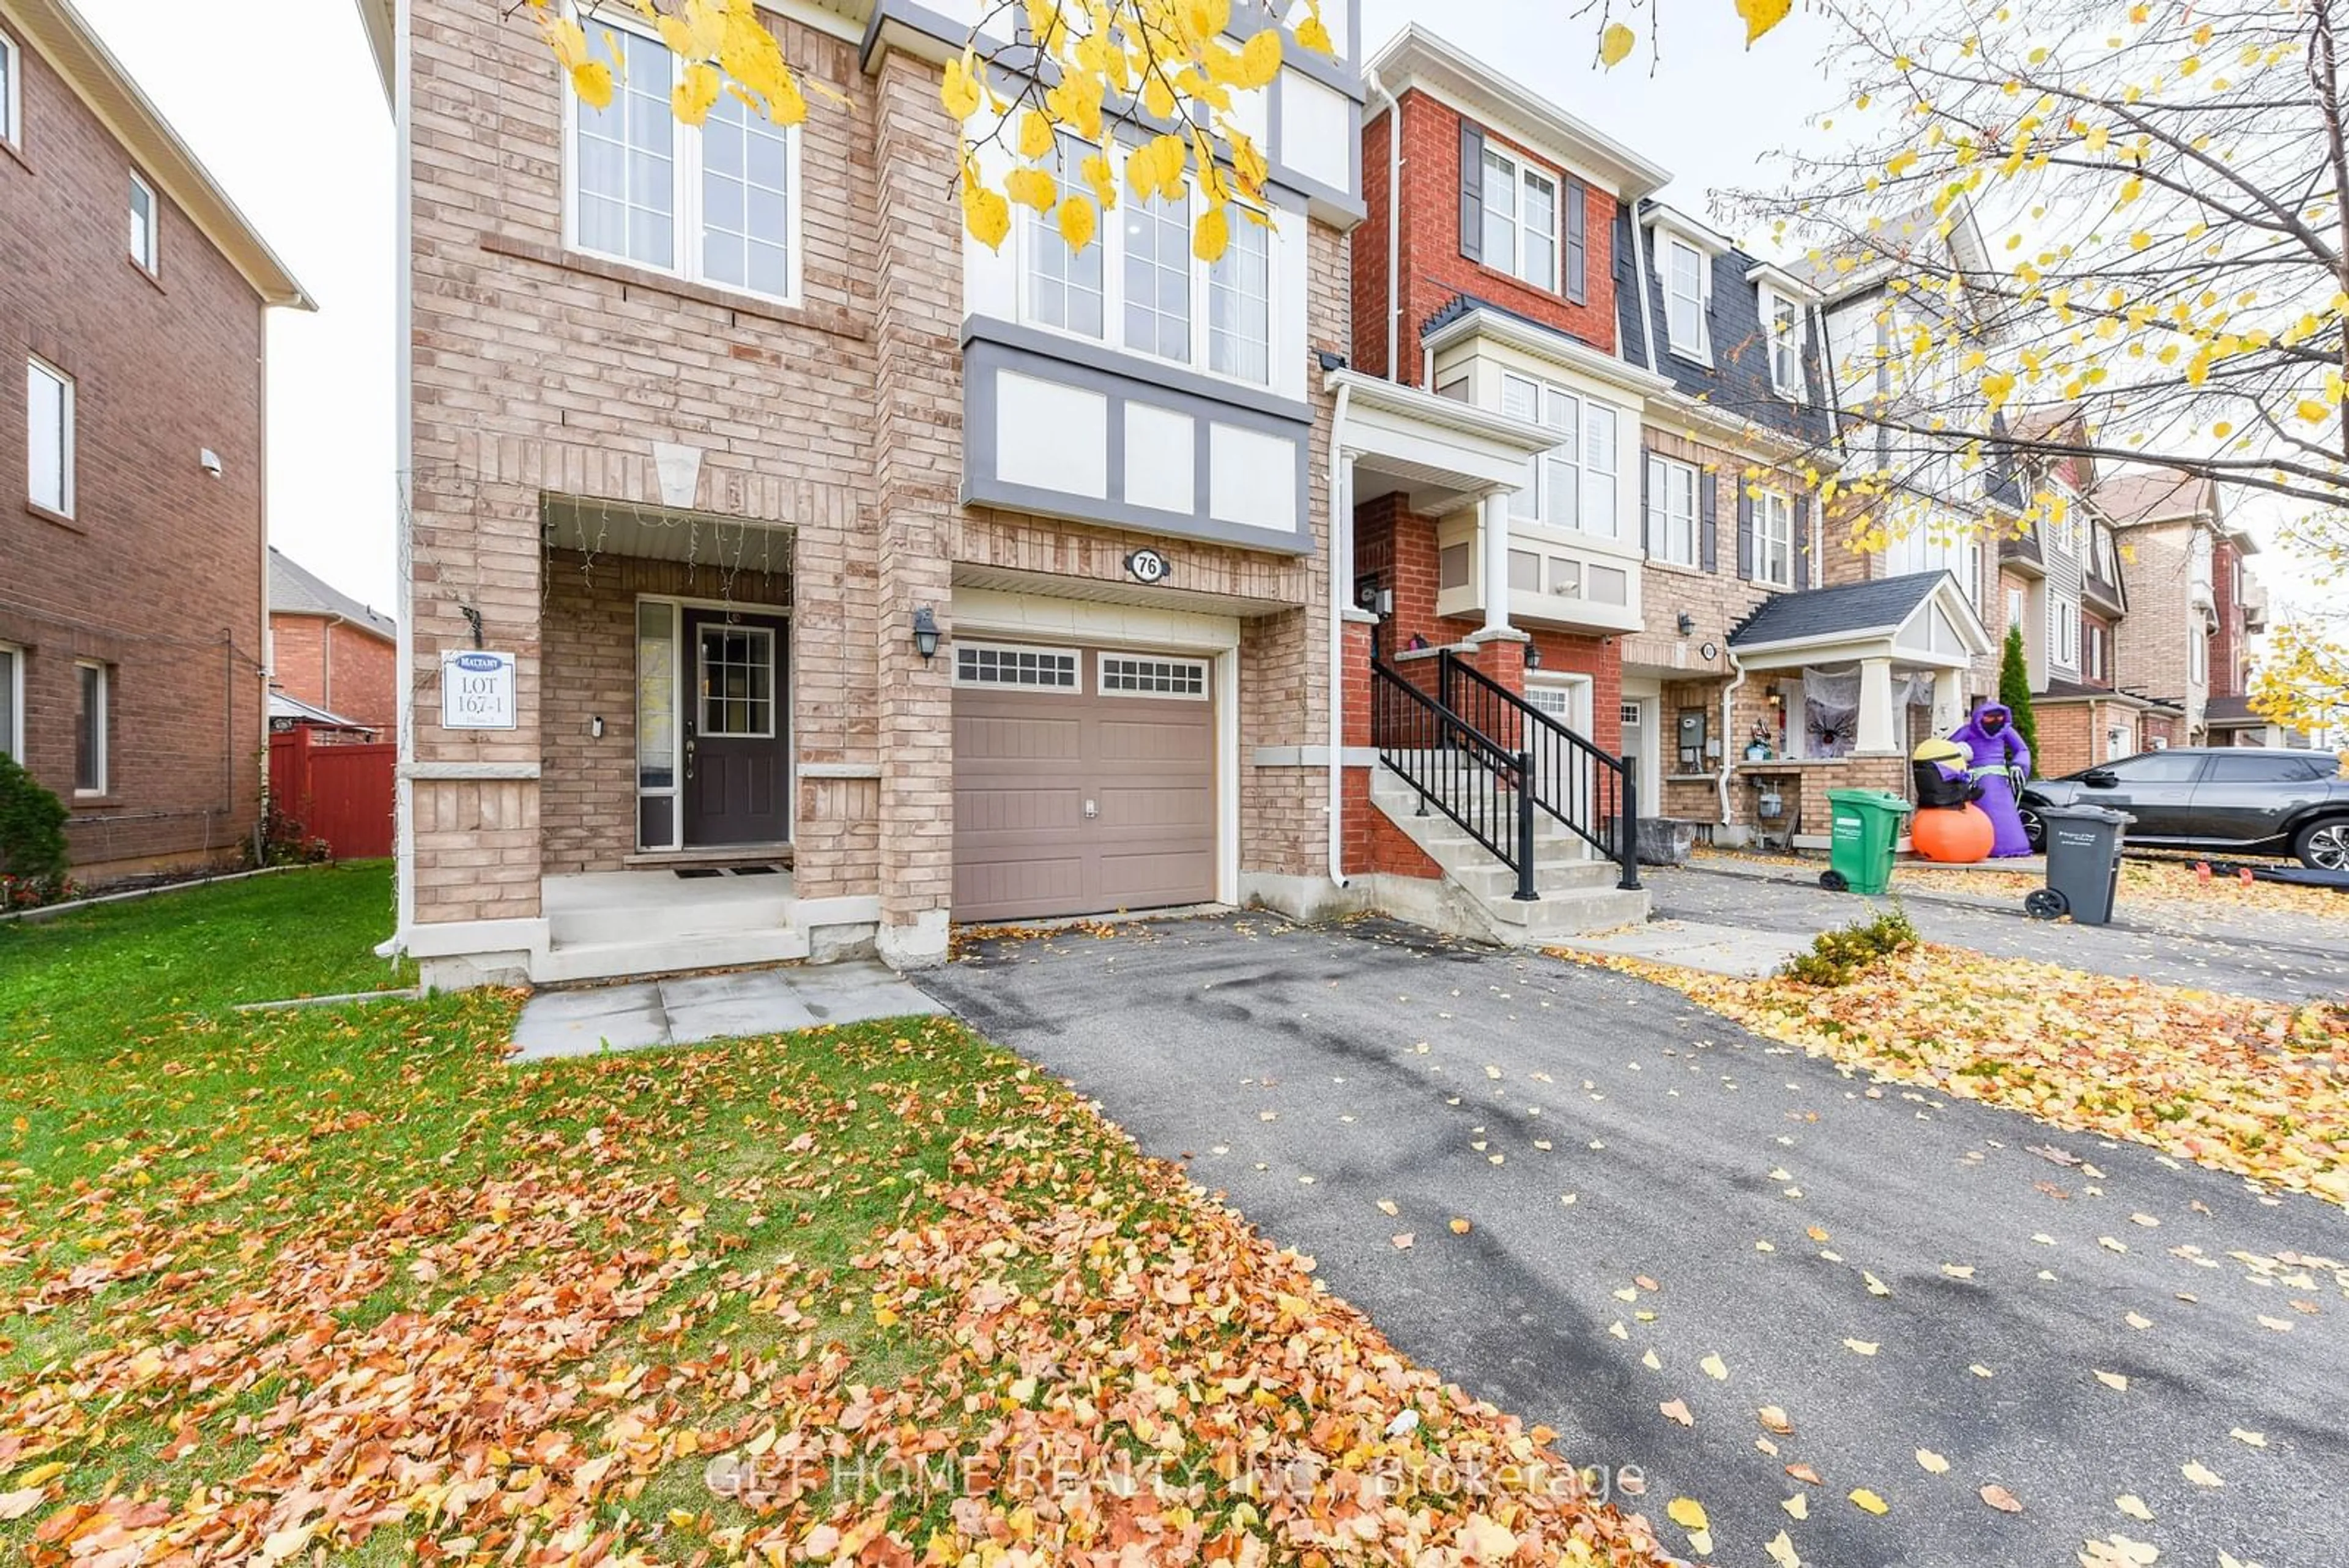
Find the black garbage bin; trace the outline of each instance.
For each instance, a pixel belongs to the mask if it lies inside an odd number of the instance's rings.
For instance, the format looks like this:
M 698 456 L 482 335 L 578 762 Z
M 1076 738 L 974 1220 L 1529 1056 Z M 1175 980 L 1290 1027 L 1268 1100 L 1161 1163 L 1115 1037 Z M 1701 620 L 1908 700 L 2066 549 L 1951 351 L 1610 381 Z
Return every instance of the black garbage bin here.
M 2125 829 L 2136 820 L 2132 815 L 2103 807 L 2044 805 L 2038 809 L 2045 826 L 2046 872 L 2044 888 L 2033 891 L 2025 899 L 2026 910 L 2036 919 L 2052 919 L 2069 914 L 2076 923 L 2100 925 L 2109 922 L 2115 900 Z

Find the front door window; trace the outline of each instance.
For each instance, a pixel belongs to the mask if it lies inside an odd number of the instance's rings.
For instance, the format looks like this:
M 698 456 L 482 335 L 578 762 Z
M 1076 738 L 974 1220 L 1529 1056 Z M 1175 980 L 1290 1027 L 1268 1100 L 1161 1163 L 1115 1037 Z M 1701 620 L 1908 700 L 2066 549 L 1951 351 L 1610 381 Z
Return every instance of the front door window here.
M 700 734 L 706 738 L 770 738 L 773 736 L 773 635 L 766 628 L 704 626 L 700 637 Z

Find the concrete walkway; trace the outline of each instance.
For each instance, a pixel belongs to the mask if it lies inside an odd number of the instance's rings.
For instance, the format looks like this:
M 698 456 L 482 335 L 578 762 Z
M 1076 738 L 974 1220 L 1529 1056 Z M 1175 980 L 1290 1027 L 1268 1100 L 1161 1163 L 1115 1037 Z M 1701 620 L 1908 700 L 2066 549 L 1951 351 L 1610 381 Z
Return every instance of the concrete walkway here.
M 514 1030 L 512 1061 L 532 1061 L 802 1030 L 820 1024 L 938 1013 L 938 1004 L 882 964 L 868 961 L 717 973 L 597 988 L 541 992 L 526 1002 Z
M 1680 919 L 1653 919 L 1646 924 L 1593 937 L 1560 939 L 1545 944 L 1564 950 L 1639 959 L 1702 971 L 1743 978 L 1761 978 L 1775 972 L 1790 958 L 1811 944 L 1811 934 L 1792 935 L 1743 925 Z
M 1663 1516 L 1674 1497 L 1698 1499 L 1712 1516 L 1715 1563 L 1766 1568 L 1765 1544 L 1784 1529 L 1805 1563 L 1832 1568 L 2053 1568 L 2119 1534 L 2158 1546 L 2160 1564 L 2337 1564 L 2349 1536 L 2349 1438 L 2339 1407 L 2349 1319 L 2340 1210 L 1983 1106 L 1868 1080 L 1755 1038 L 1663 987 L 1528 954 L 1484 952 L 1370 920 L 1302 930 L 1255 914 L 1156 927 L 1110 940 L 1001 941 L 923 979 L 991 1038 L 1077 1084 L 1154 1154 L 1180 1161 L 1276 1240 L 1318 1258 L 1318 1278 L 1367 1312 L 1399 1347 L 1531 1421 L 1549 1422 L 1569 1459 L 1599 1467 L 1683 1556 L 1689 1537 Z M 2007 1488 L 2025 1511 L 1988 1507 L 1983 1486 Z M 1878 1518 L 1847 1501 L 1861 1487 L 1889 1504 Z

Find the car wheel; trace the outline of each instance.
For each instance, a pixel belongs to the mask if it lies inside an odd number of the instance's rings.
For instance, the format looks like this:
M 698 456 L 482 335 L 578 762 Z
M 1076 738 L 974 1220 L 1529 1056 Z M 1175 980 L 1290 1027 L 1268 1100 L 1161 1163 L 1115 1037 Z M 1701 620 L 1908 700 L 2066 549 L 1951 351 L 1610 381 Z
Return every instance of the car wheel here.
M 2045 847 L 2044 825 L 2036 806 L 2025 804 L 2017 809 L 2031 848 L 2033 853 L 2044 853 Z
M 2313 869 L 2339 872 L 2349 869 L 2349 819 L 2333 819 L 2312 824 L 2301 830 L 2295 841 L 2294 851 L 2303 866 Z

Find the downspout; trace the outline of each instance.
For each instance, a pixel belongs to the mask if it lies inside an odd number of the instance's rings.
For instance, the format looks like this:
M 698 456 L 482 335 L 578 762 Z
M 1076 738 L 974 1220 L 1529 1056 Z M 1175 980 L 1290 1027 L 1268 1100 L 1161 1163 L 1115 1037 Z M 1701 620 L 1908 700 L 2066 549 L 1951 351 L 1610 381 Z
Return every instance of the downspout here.
M 376 950 L 380 956 L 393 957 L 407 950 L 415 919 L 414 784 L 408 774 L 414 752 L 414 622 L 413 563 L 412 274 L 412 158 L 411 11 L 407 0 L 398 0 L 394 20 L 395 215 L 395 488 L 398 513 L 397 531 L 397 763 L 395 794 L 396 864 L 396 922 L 394 934 Z
M 1657 373 L 1652 317 L 1650 297 L 1648 265 L 1644 251 L 1643 226 L 1640 221 L 1638 200 L 1630 204 L 1630 223 L 1635 264 L 1635 279 L 1642 328 L 1643 353 L 1647 369 L 1651 373 Z
M 1329 649 L 1327 661 L 1329 731 L 1328 744 L 1328 801 L 1326 849 L 1329 877 L 1336 888 L 1342 889 L 1351 885 L 1343 869 L 1342 778 L 1343 753 L 1342 656 L 1347 598 L 1340 583 L 1350 578 L 1351 497 L 1344 458 L 1344 431 L 1350 401 L 1350 385 L 1342 382 L 1337 390 L 1330 438 L 1327 489 L 1329 511 L 1328 546 Z M 1346 570 L 1341 577 L 1340 544 L 1345 549 Z
M 1387 182 L 1387 296 L 1385 303 L 1385 354 L 1386 379 L 1399 382 L 1400 253 L 1399 224 L 1402 152 L 1399 101 L 1384 88 L 1375 69 L 1365 74 L 1366 89 L 1383 101 L 1390 125 Z
M 1717 778 L 1717 791 L 1723 826 L 1728 827 L 1733 819 L 1730 805 L 1730 782 L 1738 754 L 1733 733 L 1733 697 L 1745 681 L 1746 673 L 1724 640 L 1723 654 L 1735 676 L 1723 690 L 1722 697 L 1722 762 Z

